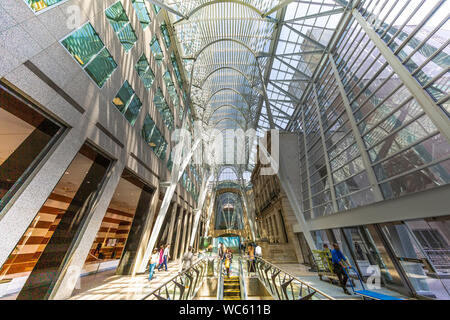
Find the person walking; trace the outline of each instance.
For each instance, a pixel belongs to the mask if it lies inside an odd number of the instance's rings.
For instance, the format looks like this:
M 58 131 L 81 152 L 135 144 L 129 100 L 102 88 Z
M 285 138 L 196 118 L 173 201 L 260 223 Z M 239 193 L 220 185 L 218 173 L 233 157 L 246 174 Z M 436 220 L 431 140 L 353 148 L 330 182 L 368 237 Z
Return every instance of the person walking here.
M 224 247 L 222 242 L 219 243 L 218 251 L 218 255 L 221 261 L 223 259 L 224 253 Z
M 168 270 L 167 264 L 170 257 L 170 244 L 166 244 L 163 254 L 163 262 L 165 269 L 165 271 L 169 271 Z
M 231 250 L 232 249 L 227 249 L 227 251 L 224 256 L 224 265 L 226 270 L 227 276 L 228 277 L 230 277 L 231 267 L 232 260 L 233 256 Z
M 152 255 L 150 261 L 149 272 L 149 276 L 148 280 L 150 281 L 153 278 L 154 270 L 159 260 L 159 254 L 157 248 L 153 249 Z
M 262 256 L 262 248 L 258 245 L 260 244 L 257 244 L 255 249 L 255 253 L 256 257 L 257 257 L 261 258 Z
M 249 273 L 256 272 L 255 263 L 255 250 L 253 245 L 251 244 L 250 243 L 247 247 L 248 257 L 248 271 Z
M 339 246 L 336 242 L 333 245 L 334 250 L 331 250 L 333 269 L 334 272 L 337 276 L 343 289 L 345 294 L 351 295 L 351 293 L 347 290 L 346 285 L 348 279 L 348 275 L 346 271 L 345 272 L 345 268 L 350 268 L 351 266 L 348 262 L 346 258 L 341 251 Z
M 188 251 L 183 255 L 182 262 L 182 272 L 183 272 L 187 270 L 192 266 L 194 257 L 193 250 L 194 249 L 190 246 L 189 245 Z
M 164 247 L 165 246 L 161 245 L 159 251 L 159 256 L 158 267 L 158 271 L 161 271 L 162 266 L 163 268 L 164 260 Z

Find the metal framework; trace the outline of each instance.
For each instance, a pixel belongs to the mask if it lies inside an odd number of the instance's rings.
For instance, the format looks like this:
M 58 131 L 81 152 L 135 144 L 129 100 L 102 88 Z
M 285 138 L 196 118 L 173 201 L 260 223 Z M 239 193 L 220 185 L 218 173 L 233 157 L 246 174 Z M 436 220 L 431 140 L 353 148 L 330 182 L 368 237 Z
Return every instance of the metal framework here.
M 309 0 L 171 0 L 161 1 L 147 0 L 167 10 L 170 30 L 179 51 L 181 61 L 187 75 L 188 101 L 195 119 L 201 120 L 205 129 L 216 129 L 223 133 L 228 129 L 256 129 L 259 135 L 272 128 L 300 133 L 302 195 L 292 200 L 299 208 L 295 215 L 303 215 L 308 220 L 370 203 L 398 197 L 404 190 L 395 191 L 395 183 L 413 175 L 422 176 L 439 186 L 450 181 L 448 169 L 449 155 L 425 153 L 436 144 L 445 151 L 450 141 L 449 40 L 444 35 L 448 25 L 450 3 L 446 0 L 430 0 L 429 7 L 422 6 L 423 0 Z M 253 167 L 249 164 L 235 167 L 247 212 L 249 207 L 242 172 Z M 416 165 L 394 170 L 408 152 L 419 158 Z M 213 201 L 223 167 L 213 168 L 214 186 L 210 191 Z M 206 213 L 206 233 L 212 216 L 212 202 Z

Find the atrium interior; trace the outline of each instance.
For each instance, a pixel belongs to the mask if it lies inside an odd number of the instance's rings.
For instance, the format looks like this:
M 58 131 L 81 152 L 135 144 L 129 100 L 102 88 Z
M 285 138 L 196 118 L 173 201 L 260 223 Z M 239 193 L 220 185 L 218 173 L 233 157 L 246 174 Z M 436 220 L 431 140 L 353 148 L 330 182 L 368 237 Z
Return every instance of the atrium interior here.
M 0 300 L 432 300 L 450 300 L 450 0 L 0 0 Z

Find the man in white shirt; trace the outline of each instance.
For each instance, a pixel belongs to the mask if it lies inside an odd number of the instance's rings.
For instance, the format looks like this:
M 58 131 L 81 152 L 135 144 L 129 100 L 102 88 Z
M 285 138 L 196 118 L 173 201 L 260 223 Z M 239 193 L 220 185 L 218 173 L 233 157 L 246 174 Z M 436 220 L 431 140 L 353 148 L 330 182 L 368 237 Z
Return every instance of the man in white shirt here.
M 152 253 L 152 255 L 150 261 L 149 272 L 149 276 L 148 280 L 150 281 L 153 278 L 154 270 L 158 262 L 159 258 L 159 254 L 157 250 L 158 249 L 154 249 Z
M 255 255 L 258 257 L 262 257 L 262 248 L 257 244 L 256 248 L 255 249 Z

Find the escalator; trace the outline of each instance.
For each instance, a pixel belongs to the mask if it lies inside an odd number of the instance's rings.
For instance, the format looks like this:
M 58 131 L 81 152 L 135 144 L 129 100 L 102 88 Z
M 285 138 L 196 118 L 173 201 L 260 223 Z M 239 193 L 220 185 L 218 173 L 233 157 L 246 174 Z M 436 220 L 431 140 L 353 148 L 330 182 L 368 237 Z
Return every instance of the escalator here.
M 225 276 L 223 280 L 223 300 L 241 300 L 240 278 L 239 276 L 231 276 L 229 277 Z

